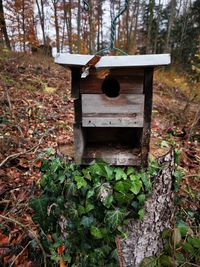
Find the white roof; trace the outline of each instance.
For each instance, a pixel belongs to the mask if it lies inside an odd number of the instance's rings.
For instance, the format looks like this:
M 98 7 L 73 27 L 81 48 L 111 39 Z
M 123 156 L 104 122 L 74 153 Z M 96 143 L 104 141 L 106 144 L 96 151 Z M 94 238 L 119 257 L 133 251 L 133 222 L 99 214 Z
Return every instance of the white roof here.
M 98 63 L 94 66 L 97 68 L 110 68 L 129 67 L 135 67 L 156 66 L 161 66 L 170 64 L 171 61 L 170 54 L 152 54 L 150 55 L 140 55 L 118 56 L 102 56 Z M 93 55 L 87 55 L 73 54 L 61 53 L 57 55 L 55 59 L 55 63 L 62 64 L 69 66 L 84 66 L 95 56 Z

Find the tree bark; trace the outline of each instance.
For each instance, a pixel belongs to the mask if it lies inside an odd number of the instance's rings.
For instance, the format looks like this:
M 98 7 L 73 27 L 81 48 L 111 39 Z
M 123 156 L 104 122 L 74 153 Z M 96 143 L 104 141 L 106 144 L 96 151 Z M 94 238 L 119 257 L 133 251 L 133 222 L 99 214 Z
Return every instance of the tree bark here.
M 172 27 L 175 19 L 176 11 L 176 0 L 171 0 L 170 7 L 170 15 L 168 23 L 167 33 L 165 45 L 165 52 L 170 52 L 171 48 L 170 50 L 170 39 Z
M 139 267 L 141 262 L 145 257 L 149 257 L 154 255 L 158 255 L 163 249 L 163 243 L 161 237 L 161 233 L 165 228 L 169 228 L 173 224 L 174 210 L 174 203 L 173 199 L 174 195 L 173 188 L 173 175 L 175 163 L 174 160 L 174 152 L 172 151 L 160 159 L 160 162 L 163 162 L 163 166 L 159 173 L 155 179 L 151 195 L 147 200 L 144 207 L 145 211 L 144 220 L 131 220 L 128 226 L 126 227 L 128 232 L 128 238 L 123 240 L 122 241 L 122 248 L 125 265 L 127 267 Z
M 4 14 L 3 4 L 3 0 L 0 0 L 0 28 L 4 37 L 5 42 L 6 46 L 10 51 L 11 49 L 11 47 L 9 38 L 7 32 L 6 24 Z
M 43 40 L 43 44 L 46 45 L 46 41 L 45 30 L 45 21 L 44 8 L 44 4 L 43 0 L 40 1 L 40 5 L 39 3 L 39 0 L 36 0 L 36 3 L 38 11 L 39 18 L 41 27 Z M 40 6 L 41 3 L 41 8 Z
M 54 21 L 55 25 L 56 37 L 56 43 L 57 53 L 61 52 L 60 51 L 60 36 L 59 29 L 58 14 L 58 9 L 57 4 L 58 6 L 58 1 L 54 0 L 52 2 L 54 10 Z

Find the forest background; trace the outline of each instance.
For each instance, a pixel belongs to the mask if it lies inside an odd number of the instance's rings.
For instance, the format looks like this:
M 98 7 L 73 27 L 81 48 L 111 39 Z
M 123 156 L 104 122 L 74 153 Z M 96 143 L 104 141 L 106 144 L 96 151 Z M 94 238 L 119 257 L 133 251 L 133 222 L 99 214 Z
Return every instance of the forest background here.
M 92 54 L 108 46 L 110 37 L 109 36 L 111 21 L 114 17 L 120 8 L 124 6 L 125 1 L 119 0 L 105 1 L 89 0 L 89 9 L 84 5 L 84 1 L 78 0 L 29 0 L 5 0 L 7 1 L 0 0 L 0 11 L 1 15 L 0 20 L 1 31 L 0 36 L 0 45 L 16 51 L 29 51 L 39 45 L 50 45 L 56 48 L 57 52 L 66 51 L 71 53 Z M 187 67 L 199 52 L 200 46 L 200 0 L 173 0 L 169 1 L 163 0 L 151 0 L 147 1 L 141 0 L 130 0 L 128 9 L 124 15 L 117 21 L 115 46 L 130 54 L 163 53 L 170 52 L 172 55 L 173 62 L 180 62 L 182 67 Z
M 41 176 L 41 156 L 48 152 L 54 153 L 64 160 L 68 159 L 69 153 L 73 143 L 72 133 L 73 113 L 73 101 L 70 97 L 70 72 L 54 63 L 52 58 L 45 54 L 45 49 L 53 48 L 54 55 L 58 52 L 93 54 L 110 45 L 111 21 L 125 2 L 121 0 L 99 1 L 88 0 L 89 8 L 80 0 L 0 0 L 0 152 L 0 244 L 0 265 L 19 266 L 42 266 L 43 258 L 55 257 L 59 263 L 58 247 L 54 247 L 55 255 L 40 249 L 42 237 L 39 226 L 32 221 L 32 211 L 27 203 L 31 198 L 40 194 L 38 186 Z M 172 147 L 176 148 L 180 153 L 180 159 L 177 176 L 178 181 L 176 213 L 177 222 L 174 226 L 174 233 L 177 233 L 177 225 L 187 225 L 188 236 L 199 236 L 199 188 L 200 184 L 199 173 L 200 133 L 199 135 L 200 116 L 200 0 L 146 0 L 129 0 L 129 7 L 117 22 L 115 37 L 115 46 L 131 55 L 136 54 L 170 53 L 172 57 L 172 66 L 155 71 L 153 108 L 151 132 L 151 146 L 150 153 L 156 157 L 163 155 Z M 191 254 L 191 245 L 188 249 L 172 248 L 172 256 L 174 261 L 175 254 L 183 251 L 180 267 L 187 262 L 198 263 L 196 259 L 196 247 L 199 252 L 199 241 Z M 180 241 L 188 247 L 188 239 L 184 236 Z M 51 245 L 55 246 L 56 242 L 52 241 Z

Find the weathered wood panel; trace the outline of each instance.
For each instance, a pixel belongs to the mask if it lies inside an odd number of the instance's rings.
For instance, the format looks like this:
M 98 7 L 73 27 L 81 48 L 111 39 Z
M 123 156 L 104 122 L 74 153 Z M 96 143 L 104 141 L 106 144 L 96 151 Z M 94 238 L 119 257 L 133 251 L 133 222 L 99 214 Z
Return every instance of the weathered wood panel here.
M 83 117 L 82 119 L 82 123 L 83 127 L 143 127 L 143 117 L 140 116 L 140 117 L 136 115 L 136 117 L 132 118 L 120 117 L 120 114 L 117 118 L 115 117 Z
M 85 127 L 143 127 L 144 100 L 144 95 L 121 94 L 115 98 L 109 98 L 103 94 L 99 95 L 91 94 L 82 94 L 82 126 Z
M 81 164 L 82 160 L 83 152 L 84 154 L 85 144 L 85 140 L 84 133 L 81 126 L 82 125 L 76 124 L 73 125 L 74 139 L 75 155 L 75 160 L 77 164 Z
M 82 99 L 82 110 L 83 116 L 87 115 L 88 113 L 90 114 L 94 114 L 94 115 L 99 113 L 102 114 L 106 113 L 109 114 L 117 114 L 115 113 L 124 114 L 129 114 L 138 113 L 143 114 L 144 108 L 144 95 L 142 94 L 135 95 L 133 94 L 121 94 L 117 97 L 113 97 L 113 98 L 107 96 L 103 94 L 99 95 L 91 94 L 83 94 L 81 95 Z
M 83 93 L 101 94 L 102 92 L 102 85 L 104 81 L 107 77 L 110 77 L 117 80 L 120 86 L 120 93 L 123 94 L 129 93 L 138 94 L 142 94 L 143 90 L 144 71 L 142 70 L 127 69 L 123 70 L 105 70 L 107 69 L 99 71 L 91 70 L 89 75 L 85 78 L 80 79 L 80 92 Z
M 71 76 L 72 74 L 71 81 L 71 96 L 74 98 L 79 98 L 80 90 L 80 81 L 81 75 L 80 68 L 76 67 L 72 67 L 74 68 L 71 68 Z
M 153 68 L 150 67 L 145 69 L 144 89 L 145 99 L 144 118 L 144 124 L 142 136 L 142 161 L 143 165 L 146 165 L 148 161 L 149 146 L 150 142 L 151 127 L 151 123 L 152 105 L 153 85 Z

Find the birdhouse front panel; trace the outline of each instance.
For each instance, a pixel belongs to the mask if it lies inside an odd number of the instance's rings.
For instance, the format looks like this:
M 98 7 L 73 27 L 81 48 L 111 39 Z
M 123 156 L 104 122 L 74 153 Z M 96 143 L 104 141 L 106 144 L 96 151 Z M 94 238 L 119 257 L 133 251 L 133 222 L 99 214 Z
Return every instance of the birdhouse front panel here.
M 153 71 L 155 66 L 170 64 L 170 58 L 169 54 L 159 55 L 127 56 L 104 56 L 95 61 L 93 56 L 60 54 L 55 61 L 58 63 L 70 67 L 72 72 L 72 95 L 75 99 L 74 103 L 75 111 L 74 136 L 75 152 L 75 159 L 78 164 L 89 164 L 100 158 L 114 165 L 132 165 L 137 166 L 147 163 L 150 137 L 150 127 L 152 107 L 152 93 Z M 95 65 L 89 64 L 93 61 Z

